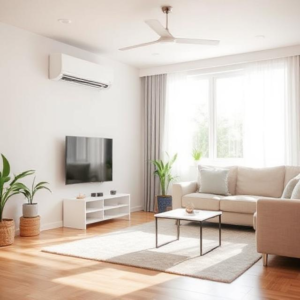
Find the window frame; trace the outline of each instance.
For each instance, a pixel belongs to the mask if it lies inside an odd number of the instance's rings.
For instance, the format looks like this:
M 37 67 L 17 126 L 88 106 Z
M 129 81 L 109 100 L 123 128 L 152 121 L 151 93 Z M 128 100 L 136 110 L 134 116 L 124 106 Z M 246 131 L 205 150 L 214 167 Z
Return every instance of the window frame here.
M 208 105 L 209 109 L 209 141 L 208 158 L 203 158 L 200 160 L 204 163 L 219 165 L 232 164 L 236 165 L 243 164 L 244 158 L 218 158 L 217 155 L 217 104 L 216 106 L 217 85 L 216 83 L 219 78 L 230 78 L 244 76 L 245 74 L 244 70 L 240 66 L 235 69 L 226 69 L 226 67 L 222 69 L 218 72 L 217 71 L 211 72 L 202 70 L 197 72 L 197 71 L 190 72 L 188 75 L 189 78 L 194 77 L 204 80 L 208 80 L 209 90 L 209 101 Z

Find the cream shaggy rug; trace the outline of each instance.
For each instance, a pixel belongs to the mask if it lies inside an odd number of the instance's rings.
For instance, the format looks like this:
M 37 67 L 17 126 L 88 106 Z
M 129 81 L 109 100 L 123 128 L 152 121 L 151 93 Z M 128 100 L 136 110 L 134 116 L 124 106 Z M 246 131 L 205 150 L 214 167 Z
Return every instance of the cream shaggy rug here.
M 51 253 L 125 265 L 172 273 L 182 275 L 228 283 L 232 282 L 262 257 L 256 251 L 255 238 L 255 234 L 253 230 L 249 228 L 243 228 L 232 226 L 222 226 L 222 246 L 214 250 L 203 256 L 199 256 L 200 247 L 199 234 L 199 223 L 182 222 L 180 229 L 180 240 L 161 247 L 157 249 L 155 247 L 155 226 L 154 222 L 147 223 L 96 237 L 84 239 L 77 241 L 44 248 L 43 251 Z M 174 220 L 158 220 L 159 224 L 159 244 L 172 240 L 176 237 L 176 228 Z M 203 250 L 205 251 L 217 245 L 218 243 L 218 227 L 214 224 L 207 224 L 203 229 Z

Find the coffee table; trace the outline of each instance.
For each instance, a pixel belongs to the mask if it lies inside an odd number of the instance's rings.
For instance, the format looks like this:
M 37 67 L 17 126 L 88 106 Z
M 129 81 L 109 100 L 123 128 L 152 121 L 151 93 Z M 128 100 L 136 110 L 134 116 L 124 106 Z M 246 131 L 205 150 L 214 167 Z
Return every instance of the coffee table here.
M 185 209 L 175 209 L 167 212 L 159 213 L 154 215 L 155 219 L 156 241 L 156 248 L 163 246 L 172 242 L 179 240 L 180 234 L 180 221 L 183 220 L 188 221 L 199 222 L 200 226 L 200 256 L 204 255 L 221 246 L 221 220 L 222 212 L 216 211 L 194 210 L 194 214 L 188 214 Z M 215 217 L 219 217 L 219 244 L 204 253 L 202 249 L 203 241 L 203 232 L 202 223 Z M 158 219 L 172 219 L 177 221 L 177 239 L 158 245 Z

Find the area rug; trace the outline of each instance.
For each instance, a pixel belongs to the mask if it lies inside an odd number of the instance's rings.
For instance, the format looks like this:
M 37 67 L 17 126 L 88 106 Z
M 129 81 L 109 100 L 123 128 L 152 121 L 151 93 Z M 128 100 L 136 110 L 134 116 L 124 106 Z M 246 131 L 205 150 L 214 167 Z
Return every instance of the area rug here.
M 188 276 L 220 282 L 229 283 L 233 281 L 242 274 L 262 257 L 256 252 L 255 237 L 255 232 L 250 228 L 243 228 L 232 226 L 222 226 L 222 246 L 210 252 L 200 257 L 199 224 L 184 221 L 180 227 L 180 240 L 155 249 L 155 222 L 151 222 L 92 238 L 88 238 L 77 241 L 44 248 L 42 251 L 51 253 L 118 264 L 142 268 Z M 159 244 L 172 240 L 176 237 L 176 226 L 174 220 L 159 220 Z M 218 244 L 218 227 L 214 224 L 207 224 L 203 229 L 203 250 L 206 251 Z

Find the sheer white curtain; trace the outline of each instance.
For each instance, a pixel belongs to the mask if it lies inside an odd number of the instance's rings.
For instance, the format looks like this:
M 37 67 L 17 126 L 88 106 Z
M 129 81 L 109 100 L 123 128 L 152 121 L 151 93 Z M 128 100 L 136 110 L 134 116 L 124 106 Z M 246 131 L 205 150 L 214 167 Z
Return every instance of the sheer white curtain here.
M 299 56 L 295 56 L 286 58 L 286 77 L 285 75 L 286 94 L 285 96 L 287 100 L 285 107 L 285 163 L 289 165 L 300 165 L 300 61 Z
M 176 73 L 172 74 L 168 74 L 167 81 L 166 112 L 165 118 L 164 143 L 164 149 L 171 156 L 177 153 L 178 157 L 173 169 L 173 174 L 179 177 L 181 181 L 189 180 L 191 179 L 191 175 L 194 171 L 191 162 L 191 155 L 192 151 L 191 147 L 192 131 L 192 117 L 193 105 L 191 105 L 191 101 L 192 97 L 187 75 L 186 73 Z
M 248 64 L 241 66 L 244 81 L 243 88 L 244 94 L 241 93 L 244 108 L 242 129 L 243 135 L 243 157 L 239 161 L 214 157 L 212 161 L 211 148 L 206 158 L 200 161 L 209 164 L 240 164 L 252 167 L 264 167 L 278 165 L 300 165 L 300 100 L 299 87 L 300 83 L 299 56 L 291 57 Z M 165 136 L 163 147 L 164 151 L 168 151 L 170 155 L 178 152 L 178 160 L 174 168 L 173 173 L 179 176 L 181 181 L 196 179 L 197 169 L 193 163 L 192 154 L 195 136 L 205 135 L 209 130 L 209 146 L 223 141 L 216 139 L 216 132 L 211 134 L 215 117 L 218 110 L 222 109 L 216 99 L 221 92 L 218 85 L 211 86 L 215 80 L 208 81 L 198 76 L 197 80 L 185 73 L 168 74 L 167 81 L 166 112 L 164 132 Z M 230 90 L 236 87 L 231 85 L 227 87 L 226 93 L 230 96 Z M 233 105 L 232 101 L 228 101 L 228 105 Z M 198 131 L 201 124 L 202 132 Z M 220 101 L 227 101 L 224 97 Z M 202 145 L 206 140 L 202 138 Z M 211 77 L 216 76 L 211 73 Z
M 299 148 L 299 57 L 290 57 L 281 59 L 252 63 L 246 66 L 245 71 L 245 106 L 244 129 L 244 164 L 253 167 L 262 167 L 287 164 L 294 165 L 298 165 L 300 153 Z

